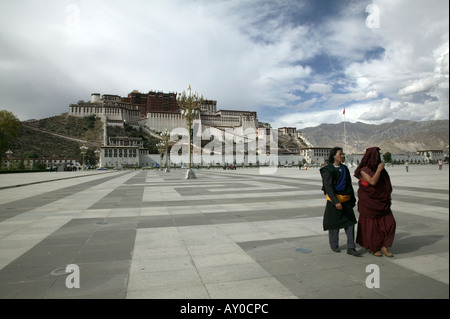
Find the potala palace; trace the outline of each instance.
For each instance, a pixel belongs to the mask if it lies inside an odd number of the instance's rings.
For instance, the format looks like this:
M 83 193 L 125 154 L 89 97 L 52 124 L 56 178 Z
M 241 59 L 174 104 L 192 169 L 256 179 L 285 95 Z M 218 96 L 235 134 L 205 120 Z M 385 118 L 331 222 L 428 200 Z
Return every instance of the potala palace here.
M 119 165 L 134 166 L 147 166 L 159 161 L 159 155 L 150 154 L 144 149 L 141 141 L 125 137 L 107 137 L 106 130 L 107 125 L 118 125 L 123 126 L 125 122 L 135 127 L 141 127 L 147 132 L 155 136 L 164 131 L 172 132 L 175 130 L 181 137 L 184 132 L 187 136 L 187 123 L 177 102 L 177 94 L 172 92 L 168 93 L 151 91 L 145 94 L 134 89 L 126 98 L 118 95 L 91 93 L 91 100 L 87 102 L 83 101 L 70 105 L 68 115 L 82 117 L 94 115 L 102 120 L 104 124 L 104 144 L 101 151 L 100 160 L 100 166 L 114 167 Z M 245 139 L 246 143 L 241 155 L 235 149 L 228 152 L 218 146 L 208 153 L 208 160 L 206 164 L 202 158 L 194 156 L 193 162 L 202 165 L 215 165 L 227 163 L 242 164 L 260 164 L 260 155 L 270 153 L 270 142 L 268 137 L 265 151 L 252 142 L 274 135 L 269 123 L 262 123 L 258 121 L 256 112 L 250 111 L 228 110 L 217 110 L 217 101 L 205 99 L 202 104 L 198 117 L 194 120 L 193 127 L 194 154 L 201 154 L 201 150 L 196 150 L 195 141 L 199 139 L 205 130 L 210 129 L 215 139 L 225 143 L 227 132 L 232 137 L 235 143 L 237 138 Z M 293 145 L 292 150 L 286 149 L 279 164 L 287 164 L 298 165 L 304 156 L 298 156 L 299 145 Z M 278 128 L 275 134 L 288 135 L 295 138 L 302 134 L 294 128 Z M 172 156 L 170 160 L 174 164 L 182 165 L 187 162 L 178 158 L 178 163 Z M 252 150 L 256 151 L 253 155 Z

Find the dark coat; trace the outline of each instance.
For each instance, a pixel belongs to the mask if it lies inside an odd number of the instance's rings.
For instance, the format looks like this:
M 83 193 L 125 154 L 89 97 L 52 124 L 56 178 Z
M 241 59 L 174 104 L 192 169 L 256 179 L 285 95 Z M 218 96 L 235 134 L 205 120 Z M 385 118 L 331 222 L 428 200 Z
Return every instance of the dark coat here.
M 352 184 L 349 169 L 345 166 L 346 176 L 346 185 L 344 190 L 339 192 L 335 191 L 334 187 L 338 181 L 341 173 L 335 168 L 333 164 L 329 164 L 319 169 L 322 177 L 322 192 L 330 197 L 331 201 L 327 201 L 324 214 L 323 223 L 323 229 L 325 230 L 346 228 L 347 227 L 356 224 L 357 222 L 353 209 L 356 203 L 356 199 L 354 194 L 354 190 Z M 343 210 L 338 210 L 335 206 L 339 201 L 335 194 L 346 195 L 350 195 L 350 200 L 342 203 Z

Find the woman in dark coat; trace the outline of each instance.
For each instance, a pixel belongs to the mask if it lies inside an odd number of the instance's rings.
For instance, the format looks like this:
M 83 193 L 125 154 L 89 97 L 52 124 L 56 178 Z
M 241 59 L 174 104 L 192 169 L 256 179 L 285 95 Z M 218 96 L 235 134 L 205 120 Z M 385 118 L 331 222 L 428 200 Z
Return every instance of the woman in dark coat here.
M 391 199 L 392 187 L 389 175 L 384 168 L 384 164 L 381 160 L 380 152 L 380 148 L 376 147 L 372 147 L 367 149 L 365 154 L 360 164 L 355 171 L 354 176 L 359 179 L 358 200 L 358 210 L 359 214 L 356 243 L 367 249 L 375 256 L 382 256 L 382 253 L 389 257 L 394 257 L 388 248 L 391 247 L 394 239 L 396 227 L 396 223 L 391 210 Z
M 339 230 L 343 228 L 347 236 L 347 253 L 354 256 L 360 256 L 360 253 L 356 251 L 354 237 L 354 226 L 357 222 L 353 211 L 356 201 L 349 171 L 347 167 L 341 163 L 344 159 L 341 147 L 336 147 L 331 150 L 328 164 L 320 169 L 322 180 L 324 194 L 327 195 L 327 202 L 324 214 L 323 223 L 323 229 L 329 231 L 329 242 L 332 250 L 336 252 L 340 252 L 339 247 Z

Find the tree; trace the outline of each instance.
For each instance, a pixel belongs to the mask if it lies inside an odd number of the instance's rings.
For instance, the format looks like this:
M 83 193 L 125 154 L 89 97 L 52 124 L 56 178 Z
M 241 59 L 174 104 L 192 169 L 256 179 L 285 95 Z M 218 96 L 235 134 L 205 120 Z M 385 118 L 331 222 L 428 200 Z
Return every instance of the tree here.
M 390 152 L 386 152 L 383 156 L 383 158 L 384 162 L 389 163 L 393 162 L 392 161 L 392 156 Z
M 0 164 L 2 159 L 3 154 L 8 150 L 9 142 L 17 137 L 21 129 L 21 123 L 17 117 L 12 113 L 8 111 L 4 110 L 0 110 Z M 1 164 L 0 167 L 1 169 Z
M 40 157 L 38 153 L 34 150 L 30 150 L 32 151 L 25 151 L 22 156 L 23 159 L 29 159 L 31 158 L 36 159 Z

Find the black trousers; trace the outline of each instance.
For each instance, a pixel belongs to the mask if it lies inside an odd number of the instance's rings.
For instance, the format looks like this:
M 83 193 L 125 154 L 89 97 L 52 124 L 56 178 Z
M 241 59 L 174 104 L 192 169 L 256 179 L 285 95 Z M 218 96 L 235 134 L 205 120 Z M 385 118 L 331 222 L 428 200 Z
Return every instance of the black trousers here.
M 356 248 L 355 241 L 355 236 L 354 225 L 352 225 L 344 229 L 347 236 L 347 249 L 351 249 Z M 339 229 L 335 229 L 337 230 L 329 230 L 329 239 L 330 247 L 333 249 L 337 249 L 339 246 Z

